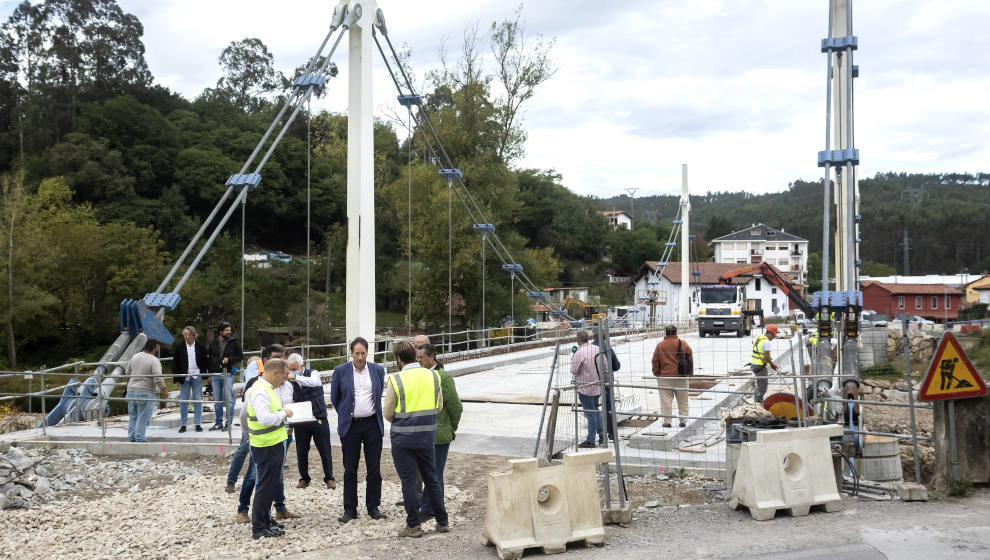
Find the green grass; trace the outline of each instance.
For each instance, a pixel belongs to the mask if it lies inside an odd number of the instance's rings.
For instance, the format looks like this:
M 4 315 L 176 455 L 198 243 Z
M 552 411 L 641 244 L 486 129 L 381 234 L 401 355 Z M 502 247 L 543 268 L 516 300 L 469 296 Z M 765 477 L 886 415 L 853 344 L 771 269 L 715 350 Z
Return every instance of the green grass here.
M 986 378 L 990 369 L 990 329 L 985 329 L 982 331 L 980 343 L 969 355 L 971 361 L 982 377 Z

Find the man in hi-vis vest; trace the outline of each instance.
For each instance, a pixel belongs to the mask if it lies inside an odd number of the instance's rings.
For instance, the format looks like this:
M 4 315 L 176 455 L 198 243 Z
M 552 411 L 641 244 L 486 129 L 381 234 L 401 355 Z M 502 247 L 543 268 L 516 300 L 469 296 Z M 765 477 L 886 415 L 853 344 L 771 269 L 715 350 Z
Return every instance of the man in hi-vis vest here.
M 284 421 L 293 414 L 290 410 L 283 410 L 281 402 L 274 389 L 286 382 L 288 375 L 286 363 L 281 359 L 270 359 L 265 365 L 264 371 L 248 392 L 246 400 L 247 414 L 247 427 L 251 449 L 251 455 L 257 471 L 254 500 L 252 506 L 252 535 L 253 539 L 276 537 L 284 535 L 283 526 L 271 518 L 271 506 L 279 489 L 284 453 L 284 442 L 288 437 Z
M 779 331 L 777 325 L 771 324 L 766 327 L 765 334 L 757 336 L 753 342 L 750 366 L 754 373 L 756 380 L 756 387 L 754 397 L 755 403 L 762 403 L 768 387 L 768 374 L 767 367 L 768 365 L 777 371 L 778 367 L 772 360 L 767 343 L 775 339 Z
M 383 411 L 385 418 L 391 422 L 390 436 L 393 461 L 401 483 L 404 504 L 407 516 L 405 527 L 398 536 L 413 537 L 422 537 L 417 479 L 417 471 L 424 484 L 423 495 L 427 497 L 437 524 L 436 532 L 448 533 L 448 517 L 443 501 L 443 493 L 434 463 L 435 457 L 434 441 L 438 415 L 442 407 L 442 395 L 440 378 L 436 372 L 422 367 L 417 363 L 415 349 L 409 341 L 399 341 L 394 344 L 392 351 L 401 370 L 387 380 Z

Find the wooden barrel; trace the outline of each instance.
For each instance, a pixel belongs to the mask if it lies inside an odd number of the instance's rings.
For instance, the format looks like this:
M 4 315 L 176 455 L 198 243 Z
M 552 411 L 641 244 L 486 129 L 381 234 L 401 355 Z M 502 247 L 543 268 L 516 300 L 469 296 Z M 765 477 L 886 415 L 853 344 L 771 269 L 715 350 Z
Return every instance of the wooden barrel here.
M 868 435 L 864 437 L 864 446 L 862 456 L 859 462 L 859 476 L 863 479 L 879 482 L 888 482 L 901 481 L 903 476 L 898 439 L 892 437 Z

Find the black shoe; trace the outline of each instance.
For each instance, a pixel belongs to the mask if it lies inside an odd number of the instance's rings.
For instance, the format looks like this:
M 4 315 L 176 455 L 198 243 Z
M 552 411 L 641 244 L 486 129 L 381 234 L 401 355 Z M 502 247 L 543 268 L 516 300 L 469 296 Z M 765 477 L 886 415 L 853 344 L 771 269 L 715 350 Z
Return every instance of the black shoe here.
M 186 426 L 181 426 L 178 431 L 178 433 L 185 433 L 187 429 Z
M 223 429 L 222 424 L 216 424 L 209 428 L 209 431 L 216 431 L 221 430 Z
M 271 532 L 275 533 L 279 536 L 281 536 L 285 534 L 284 526 L 279 525 L 275 524 L 271 524 L 268 528 Z
M 592 448 L 596 447 L 595 443 L 586 441 L 582 442 L 577 446 L 580 448 Z
M 395 503 L 396 506 L 404 506 L 404 502 L 405 501 L 401 500 Z
M 269 519 L 269 527 L 274 527 L 280 530 L 284 530 L 285 526 L 285 525 L 278 522 L 273 519 Z
M 258 531 L 252 533 L 252 539 L 256 540 L 262 538 L 273 538 L 281 536 L 283 534 L 272 531 L 270 528 L 265 528 L 264 530 Z
M 682 421 L 679 423 L 679 427 L 682 428 L 686 427 L 686 422 Z
M 203 429 L 200 425 L 196 425 L 195 427 L 195 431 L 198 432 L 202 432 L 203 430 Z
M 337 519 L 341 524 L 345 524 L 350 521 L 357 519 L 357 515 L 356 511 L 349 511 L 345 510 L 344 514 Z
M 368 516 L 375 520 L 379 520 L 386 519 L 387 515 L 381 512 L 380 512 L 378 508 L 372 508 L 368 510 Z
M 667 423 L 665 423 L 661 425 L 665 428 L 670 428 L 672 427 L 671 424 Z

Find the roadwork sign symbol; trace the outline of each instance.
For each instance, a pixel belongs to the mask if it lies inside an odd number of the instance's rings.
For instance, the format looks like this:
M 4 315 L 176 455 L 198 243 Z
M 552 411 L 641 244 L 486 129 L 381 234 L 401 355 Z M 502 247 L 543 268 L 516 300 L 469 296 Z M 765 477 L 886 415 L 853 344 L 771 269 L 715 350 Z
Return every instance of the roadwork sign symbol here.
M 919 392 L 919 400 L 926 401 L 945 400 L 984 396 L 987 392 L 987 387 L 975 369 L 958 342 L 951 332 L 946 332 L 940 341 L 929 367 L 928 373 L 921 385 Z

